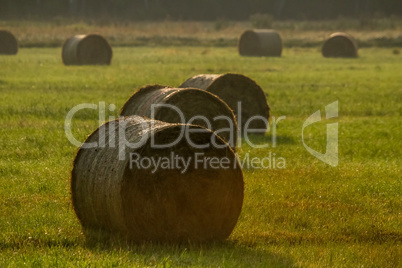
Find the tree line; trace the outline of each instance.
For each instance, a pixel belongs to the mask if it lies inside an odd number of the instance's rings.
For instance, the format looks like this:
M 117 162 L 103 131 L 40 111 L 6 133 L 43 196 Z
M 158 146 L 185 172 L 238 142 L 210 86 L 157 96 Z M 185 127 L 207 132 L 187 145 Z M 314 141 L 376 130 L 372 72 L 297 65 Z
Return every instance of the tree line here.
M 402 0 L 250 0 L 246 1 L 238 0 L 120 0 L 6 0 L 0 0 L 0 19 L 39 18 L 50 18 L 59 16 L 66 17 L 103 18 L 114 18 L 128 20 L 163 20 L 168 18 L 175 20 L 215 20 L 219 19 L 238 20 L 247 20 L 251 15 L 260 13 L 272 15 L 276 19 L 332 19 L 342 17 L 379 16 L 402 16 Z

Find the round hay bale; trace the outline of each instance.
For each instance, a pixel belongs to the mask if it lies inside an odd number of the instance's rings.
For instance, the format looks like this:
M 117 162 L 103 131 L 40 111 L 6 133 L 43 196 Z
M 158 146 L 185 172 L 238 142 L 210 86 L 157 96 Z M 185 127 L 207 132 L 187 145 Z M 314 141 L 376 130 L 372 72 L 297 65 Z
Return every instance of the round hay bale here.
M 189 123 L 202 126 L 210 129 L 215 132 L 235 149 L 238 129 L 236 120 L 234 114 L 227 104 L 218 97 L 206 91 L 194 88 L 171 88 L 159 85 L 149 85 L 142 88 L 132 95 L 124 105 L 120 113 L 123 116 L 137 115 L 144 116 L 154 119 L 170 123 Z M 155 107 L 152 115 L 152 106 L 155 105 L 172 105 L 176 107 L 182 112 L 183 119 L 176 110 L 165 106 Z M 201 120 L 200 116 L 205 118 Z M 221 118 L 223 115 L 225 119 Z
M 92 34 L 90 35 L 77 35 L 72 37 L 65 42 L 62 49 L 62 60 L 65 65 L 110 65 L 112 57 L 112 49 L 110 45 L 105 38 L 99 35 Z
M 239 54 L 243 56 L 261 56 L 276 57 L 280 57 L 282 52 L 282 42 L 279 33 L 274 30 L 267 30 L 264 29 L 260 30 L 248 30 L 243 33 L 240 38 L 238 47 L 239 49 Z
M 3 55 L 13 55 L 17 54 L 18 50 L 18 42 L 14 35 L 13 34 L 9 32 L 4 30 L 0 30 L 0 54 Z
M 264 118 L 269 119 L 270 109 L 265 94 L 259 85 L 251 79 L 241 74 L 236 74 L 229 73 L 225 74 L 201 74 L 190 78 L 179 87 L 191 87 L 203 89 L 218 96 L 227 103 L 230 108 L 234 111 L 241 134 L 242 135 L 248 120 L 255 116 L 261 116 Z M 263 135 L 268 126 L 263 120 L 258 120 L 254 120 L 248 125 L 248 129 L 256 129 L 261 130 L 255 133 Z M 241 104 L 241 112 L 238 108 L 239 101 Z
M 80 148 L 74 161 L 71 179 L 72 203 L 77 216 L 87 234 L 92 230 L 105 230 L 120 234 L 134 241 L 177 242 L 219 240 L 226 239 L 235 227 L 242 208 L 244 185 L 242 172 L 234 153 L 225 142 L 208 129 L 192 125 L 172 124 L 136 116 L 130 116 L 106 123 L 88 137 L 85 144 L 96 142 L 105 138 L 104 147 L 99 143 L 93 148 Z M 228 168 L 218 168 L 211 165 L 204 167 L 202 163 L 196 162 L 196 154 L 211 158 L 226 159 Z M 222 146 L 199 149 L 189 144 L 186 135 L 180 136 L 184 126 L 189 128 L 188 134 L 194 144 L 209 144 L 212 138 L 217 139 Z M 150 162 L 143 160 L 152 158 L 156 161 L 161 158 L 165 165 L 155 169 L 156 165 L 147 166 Z M 179 141 L 168 148 L 157 148 L 152 145 L 152 138 L 156 144 L 168 144 L 179 137 Z M 181 162 L 176 160 L 176 156 L 189 162 L 187 170 L 179 166 Z M 131 142 L 130 146 L 118 146 L 126 142 Z M 137 159 L 138 163 L 133 163 L 133 159 Z
M 357 43 L 354 38 L 350 35 L 345 33 L 338 32 L 329 36 L 329 37 L 324 43 L 322 49 L 322 55 L 325 57 L 337 57 L 354 58 L 358 57 L 358 48 Z

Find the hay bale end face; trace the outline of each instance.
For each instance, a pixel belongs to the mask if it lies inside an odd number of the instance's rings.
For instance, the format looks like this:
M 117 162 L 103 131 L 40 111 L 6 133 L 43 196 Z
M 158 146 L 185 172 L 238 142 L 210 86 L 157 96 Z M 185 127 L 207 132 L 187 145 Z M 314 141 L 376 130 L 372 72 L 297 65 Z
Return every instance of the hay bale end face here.
M 18 42 L 14 35 L 8 31 L 2 30 L 0 30 L 0 55 L 14 55 L 18 53 Z
M 322 55 L 325 57 L 335 57 L 354 58 L 358 57 L 358 48 L 356 40 L 349 34 L 343 33 L 338 32 L 331 35 L 324 43 L 322 49 Z
M 66 41 L 63 46 L 62 51 L 62 60 L 65 65 L 110 65 L 112 57 L 112 49 L 110 45 L 105 38 L 99 35 L 92 34 L 90 35 L 78 35 L 74 36 Z
M 239 42 L 239 54 L 243 56 L 259 56 L 276 57 L 280 57 L 282 52 L 282 42 L 279 33 L 273 30 L 246 30 L 241 36 Z
M 135 115 L 144 116 L 166 122 L 171 123 L 188 123 L 205 127 L 210 129 L 215 132 L 235 149 L 238 129 L 235 116 L 227 104 L 215 95 L 206 91 L 194 88 L 171 88 L 158 85 L 149 85 L 142 88 L 132 95 L 122 108 L 120 115 L 125 116 Z M 225 118 L 215 118 L 219 116 Z
M 259 85 L 251 79 L 241 74 L 236 74 L 229 73 L 225 74 L 201 74 L 190 78 L 179 87 L 191 87 L 203 89 L 220 97 L 224 101 L 225 101 L 235 114 L 241 135 L 244 135 L 244 131 L 248 120 L 250 120 L 250 124 L 246 127 L 250 130 L 253 129 L 257 129 L 256 134 L 264 134 L 268 126 L 267 124 L 269 117 L 270 109 L 265 94 Z M 265 120 L 259 119 L 251 120 L 255 116 L 267 119 Z
M 221 148 L 213 147 L 200 149 L 190 146 L 185 136 L 169 148 L 156 148 L 152 146 L 151 137 L 156 144 L 168 144 L 181 136 L 183 124 L 171 124 L 136 116 L 131 116 L 108 122 L 88 137 L 85 143 L 99 142 L 100 138 L 106 138 L 105 145 L 92 148 L 80 148 L 74 161 L 71 180 L 72 201 L 75 212 L 85 230 L 105 230 L 121 234 L 134 241 L 177 242 L 220 240 L 226 239 L 234 229 L 241 211 L 244 190 L 243 175 L 234 153 L 226 143 L 209 130 L 196 126 L 186 125 L 193 130 L 204 130 L 200 132 L 189 132 L 189 136 L 195 144 L 208 144 L 213 136 L 219 140 Z M 206 157 L 227 158 L 230 163 L 227 169 L 209 166 L 204 168 L 201 162 L 196 163 L 195 154 L 201 154 Z M 186 170 L 175 165 L 172 154 L 190 162 Z M 168 163 L 155 169 L 149 161 L 153 157 Z M 117 145 L 127 143 L 134 145 L 123 148 Z M 140 147 L 133 146 L 142 140 Z M 121 153 L 125 158 L 119 159 Z

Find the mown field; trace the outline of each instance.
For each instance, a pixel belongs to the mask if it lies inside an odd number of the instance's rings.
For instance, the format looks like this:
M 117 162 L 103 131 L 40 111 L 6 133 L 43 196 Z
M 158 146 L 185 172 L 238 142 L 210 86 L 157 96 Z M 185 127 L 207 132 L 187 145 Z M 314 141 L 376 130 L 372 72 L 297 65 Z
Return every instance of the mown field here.
M 269 28 L 276 29 L 281 35 L 285 47 L 318 47 L 331 34 L 338 31 L 345 31 L 354 36 L 360 47 L 372 47 L 372 46 L 393 48 L 402 46 L 402 18 L 398 17 L 380 18 L 352 19 L 341 18 L 336 20 L 316 21 L 272 21 L 264 17 L 260 20 L 240 21 L 219 20 L 207 22 L 162 20 L 158 21 L 126 21 L 104 20 L 77 20 L 58 18 L 48 21 L 27 21 L 23 20 L 5 21 L 0 21 L 0 27 L 12 31 L 20 42 L 21 47 L 60 47 L 66 39 L 76 34 L 99 33 L 106 37 L 113 46 L 217 46 L 221 47 L 236 46 L 241 33 L 246 30 L 261 27 L 258 23 L 270 24 L 261 28 Z
M 235 47 L 187 46 L 115 47 L 112 66 L 62 66 L 60 48 L 22 48 L 17 56 L 0 56 L 0 267 L 72 267 L 289 267 L 400 267 L 402 235 L 402 194 L 401 171 L 402 56 L 393 48 L 362 48 L 358 59 L 326 59 L 321 56 L 319 47 L 285 49 L 282 58 L 247 58 L 239 57 Z M 286 168 L 256 169 L 244 169 L 245 197 L 242 213 L 234 231 L 226 242 L 197 245 L 132 244 L 119 240 L 86 240 L 71 205 L 70 198 L 70 173 L 77 148 L 69 143 L 64 132 L 64 118 L 72 107 L 82 103 L 100 103 L 115 104 L 119 110 L 133 92 L 143 85 L 154 83 L 177 86 L 196 73 L 242 73 L 254 79 L 267 93 L 273 117 L 286 116 L 277 126 L 277 144 L 276 148 L 255 149 L 245 144 L 238 149 L 239 157 L 266 157 L 271 153 L 286 160 Z M 303 146 L 301 136 L 303 122 L 316 111 L 335 101 L 339 101 L 339 117 L 329 121 L 339 123 L 339 165 L 333 168 L 310 155 Z M 78 139 L 84 140 L 99 124 L 97 111 L 86 110 L 78 113 L 73 121 L 73 132 Z M 327 120 L 305 129 L 305 142 L 317 151 L 325 151 L 325 133 Z M 253 142 L 272 144 L 270 132 L 264 137 L 254 137 Z M 117 112 L 108 115 L 117 116 Z

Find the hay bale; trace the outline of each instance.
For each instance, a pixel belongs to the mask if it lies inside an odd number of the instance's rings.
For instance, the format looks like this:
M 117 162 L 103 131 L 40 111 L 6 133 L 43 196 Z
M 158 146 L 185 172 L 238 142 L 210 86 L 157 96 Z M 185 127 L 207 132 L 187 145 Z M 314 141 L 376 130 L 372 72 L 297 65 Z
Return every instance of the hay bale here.
M 142 88 L 132 95 L 124 105 L 120 113 L 123 116 L 137 115 L 144 116 L 154 119 L 170 123 L 188 123 L 191 118 L 202 116 L 206 118 L 210 124 L 210 127 L 204 119 L 196 119 L 189 123 L 209 128 L 214 131 L 234 148 L 236 147 L 237 133 L 238 129 L 236 120 L 232 111 L 225 102 L 218 97 L 206 91 L 194 88 L 171 88 L 158 85 L 149 85 Z M 178 112 L 168 107 L 158 107 L 154 109 L 154 114 L 153 118 L 151 112 L 151 108 L 153 104 L 173 105 L 179 109 L 182 113 L 185 121 L 183 122 Z M 226 119 L 214 119 L 218 116 L 225 116 Z
M 357 43 L 354 38 L 350 35 L 345 33 L 338 32 L 329 36 L 329 37 L 324 43 L 322 49 L 322 55 L 325 57 L 335 57 L 356 58 L 358 55 L 358 48 Z
M 203 89 L 218 96 L 227 103 L 230 108 L 234 111 L 240 131 L 241 135 L 244 135 L 243 131 L 248 120 L 254 116 L 261 116 L 269 120 L 269 115 L 270 109 L 263 91 L 257 83 L 244 75 L 227 73 L 228 74 L 201 74 L 190 78 L 179 87 L 191 87 Z M 250 129 L 258 129 L 265 132 L 268 126 L 263 120 L 252 120 L 248 127 Z M 238 102 L 241 102 L 241 111 L 238 110 Z M 260 132 L 256 132 L 256 134 L 263 134 L 261 131 Z
M 110 65 L 112 57 L 112 49 L 110 45 L 105 38 L 99 35 L 92 34 L 90 35 L 77 35 L 72 37 L 65 42 L 62 49 L 62 60 L 65 65 Z
M 17 54 L 18 50 L 18 42 L 14 35 L 13 34 L 9 32 L 4 30 L 0 30 L 0 54 L 3 55 L 13 55 Z
M 244 186 L 242 173 L 234 153 L 226 143 L 212 132 L 199 126 L 166 123 L 137 116 L 130 116 L 106 123 L 88 137 L 86 143 L 98 142 L 103 136 L 106 141 L 105 146 L 97 146 L 93 148 L 80 148 L 74 161 L 71 180 L 72 203 L 77 216 L 86 231 L 97 230 L 105 230 L 121 234 L 134 241 L 178 242 L 218 240 L 226 239 L 235 227 L 242 208 Z M 159 149 L 152 146 L 151 139 L 153 137 L 156 144 L 169 143 L 179 138 L 183 126 L 187 126 L 191 130 L 203 130 L 203 132 L 188 132 L 191 140 L 197 144 L 209 144 L 212 138 L 216 138 L 222 146 L 200 149 L 190 146 L 184 135 L 173 147 Z M 169 163 L 172 167 L 167 166 L 153 170 L 154 166 L 147 167 L 145 163 L 140 165 L 134 164 L 130 166 L 130 154 L 138 154 L 140 158 L 171 159 Z M 201 154 L 206 157 L 228 158 L 228 169 L 208 167 L 204 168 L 202 164 L 196 166 L 195 154 Z M 172 154 L 186 159 L 189 163 L 188 170 L 180 169 L 175 163 Z M 125 140 L 133 144 L 145 137 L 141 146 L 117 146 Z M 121 153 L 125 157 L 119 160 Z
M 245 56 L 261 56 L 280 57 L 282 52 L 282 42 L 279 33 L 273 30 L 265 30 L 247 30 L 241 35 L 238 47 L 240 55 Z

